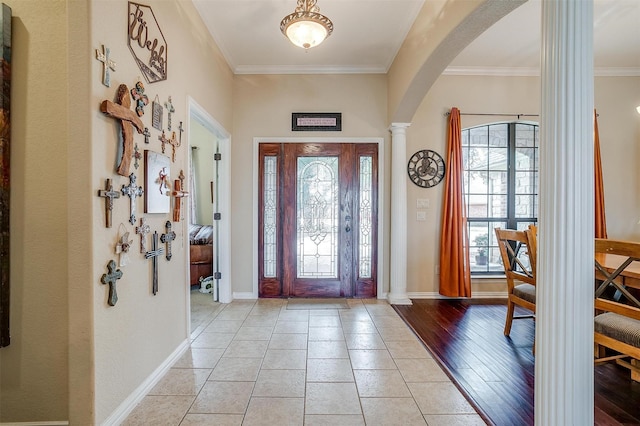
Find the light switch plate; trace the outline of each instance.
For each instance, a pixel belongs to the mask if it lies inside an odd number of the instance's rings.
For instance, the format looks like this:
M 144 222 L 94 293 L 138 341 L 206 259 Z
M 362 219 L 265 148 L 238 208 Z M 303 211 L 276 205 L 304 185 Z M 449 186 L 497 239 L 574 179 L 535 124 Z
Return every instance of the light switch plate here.
M 417 211 L 416 216 L 416 220 L 419 221 L 426 221 L 426 212 L 424 211 Z
M 419 209 L 425 209 L 429 208 L 429 199 L 418 198 L 416 201 L 416 207 Z

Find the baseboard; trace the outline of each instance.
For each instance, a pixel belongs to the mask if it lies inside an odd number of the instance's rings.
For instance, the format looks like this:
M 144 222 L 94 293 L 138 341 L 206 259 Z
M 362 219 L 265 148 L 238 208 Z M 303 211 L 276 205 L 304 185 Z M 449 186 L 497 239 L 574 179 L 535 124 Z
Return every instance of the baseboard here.
M 0 422 L 0 426 L 68 426 L 70 422 L 66 421 L 39 421 L 35 422 Z
M 234 292 L 233 295 L 233 299 L 242 299 L 247 300 L 258 299 L 257 295 L 252 292 Z
M 436 292 L 409 292 L 407 296 L 411 299 L 456 299 L 444 296 L 443 296 Z M 501 298 L 507 299 L 507 293 L 499 291 L 500 292 L 481 292 L 475 291 L 472 295 L 471 299 L 478 299 Z
M 190 346 L 190 340 L 186 339 L 167 357 L 165 361 L 132 392 L 120 405 L 101 425 L 120 425 L 133 410 L 136 406 L 160 380 L 171 367 L 186 351 Z

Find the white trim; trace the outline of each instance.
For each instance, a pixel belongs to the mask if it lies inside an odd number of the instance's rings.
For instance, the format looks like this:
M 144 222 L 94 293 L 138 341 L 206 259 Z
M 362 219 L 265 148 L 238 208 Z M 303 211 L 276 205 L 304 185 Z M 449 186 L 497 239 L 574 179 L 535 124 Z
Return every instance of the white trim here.
M 455 298 L 443 296 L 436 292 L 407 292 L 409 299 L 464 299 L 462 298 Z M 507 298 L 507 291 L 489 292 L 485 292 L 473 291 L 473 296 L 469 299 L 478 299 Z
M 189 120 L 194 119 L 215 135 L 218 139 L 220 152 L 223 160 L 219 163 L 219 191 L 218 195 L 219 205 L 218 211 L 222 214 L 218 225 L 219 244 L 219 252 L 220 270 L 222 274 L 219 285 L 219 302 L 224 303 L 230 303 L 232 299 L 231 264 L 231 222 L 231 202 L 230 198 L 231 184 L 231 136 L 220 123 L 215 120 L 212 116 L 191 97 L 187 95 L 187 108 Z M 189 140 L 189 149 L 192 144 Z M 187 291 L 191 290 L 187 286 Z
M 241 300 L 239 299 L 246 300 L 255 300 L 257 299 L 257 295 L 256 295 L 252 292 L 233 292 L 233 299 L 236 300 Z
M 387 70 L 383 67 L 348 67 L 326 66 L 319 66 L 315 65 L 309 66 L 302 65 L 288 66 L 279 65 L 269 66 L 246 65 L 233 68 L 234 75 L 250 75 L 255 74 L 266 75 L 285 74 L 283 75 L 300 74 L 319 74 L 317 75 L 326 74 L 386 74 Z
M 122 402 L 102 424 L 103 426 L 112 425 L 118 425 L 122 423 L 133 410 L 136 406 L 162 378 L 171 367 L 186 351 L 190 346 L 190 339 L 185 339 L 165 360 L 162 364 L 161 364 Z
M 384 227 L 385 223 L 384 212 L 385 188 L 384 183 L 385 171 L 384 167 L 385 161 L 385 142 L 383 137 L 364 137 L 360 138 L 354 137 L 281 137 L 253 137 L 253 144 L 253 238 L 253 292 L 252 299 L 258 299 L 258 195 L 258 171 L 259 143 L 374 143 L 378 144 L 378 244 L 377 299 L 386 298 L 384 274 L 384 261 L 385 257 L 384 238 Z
M 443 71 L 442 75 L 471 76 L 527 76 L 540 77 L 540 67 L 484 67 L 462 66 L 450 66 Z M 596 67 L 594 70 L 594 76 L 599 77 L 635 77 L 640 76 L 640 68 L 634 67 Z
M 36 422 L 0 422 L 0 426 L 60 426 L 69 425 L 69 421 L 40 421 Z

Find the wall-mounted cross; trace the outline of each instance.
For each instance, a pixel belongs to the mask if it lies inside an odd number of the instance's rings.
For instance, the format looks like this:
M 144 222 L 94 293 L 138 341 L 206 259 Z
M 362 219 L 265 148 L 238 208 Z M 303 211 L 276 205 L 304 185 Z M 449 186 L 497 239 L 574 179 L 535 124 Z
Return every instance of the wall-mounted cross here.
M 110 87 L 110 70 L 116 71 L 116 62 L 109 57 L 110 53 L 110 49 L 102 45 L 103 52 L 96 48 L 96 59 L 103 63 L 103 84 L 108 87 Z
M 174 202 L 173 219 L 174 222 L 179 222 L 181 219 L 181 206 L 182 198 L 188 197 L 188 192 L 181 190 L 182 186 L 180 178 L 174 181 L 174 190 L 169 193 L 169 195 L 175 198 Z
M 151 135 L 151 134 L 148 128 L 146 127 L 145 126 L 143 133 L 145 140 L 144 139 L 145 144 L 150 144 L 149 139 Z
M 144 192 L 143 188 L 140 186 L 136 186 L 136 177 L 133 172 L 129 176 L 130 182 L 129 186 L 123 185 L 121 190 L 122 194 L 130 197 L 130 218 L 129 222 L 134 225 L 136 221 L 135 215 L 136 211 L 136 202 L 135 204 L 136 197 L 142 196 Z
M 144 254 L 147 250 L 146 243 L 146 236 L 150 231 L 150 226 L 146 223 L 146 219 L 143 217 L 141 218 L 140 219 L 140 226 L 136 226 L 135 230 L 136 234 L 140 234 L 140 252 Z
M 168 100 L 164 105 L 166 109 L 167 107 L 168 117 L 168 125 L 167 130 L 171 131 L 172 125 L 172 114 L 175 113 L 175 109 L 172 103 L 172 99 L 169 95 Z
M 170 262 L 172 255 L 171 247 L 171 243 L 176 237 L 176 233 L 172 229 L 171 221 L 167 221 L 165 225 L 167 232 L 161 235 L 161 242 L 166 244 L 166 259 Z
M 156 230 L 152 237 L 152 250 L 145 253 L 145 259 L 152 259 L 153 275 L 152 291 L 155 296 L 158 291 L 158 263 L 157 261 L 158 257 L 164 253 L 164 249 L 158 247 L 158 234 Z
M 184 131 L 183 127 L 183 123 L 184 122 L 180 121 L 178 129 L 180 133 L 179 136 L 179 140 L 181 144 L 182 134 Z
M 120 197 L 120 193 L 118 191 L 114 191 L 111 179 L 106 179 L 105 188 L 104 190 L 98 190 L 98 197 L 105 197 L 105 204 L 106 226 L 107 228 L 111 228 L 112 224 L 112 213 L 114 202 L 113 200 Z
M 118 298 L 116 288 L 116 281 L 122 277 L 123 273 L 120 269 L 116 269 L 116 263 L 114 260 L 110 260 L 107 266 L 108 272 L 107 274 L 103 274 L 101 278 L 101 283 L 106 285 L 107 283 L 109 286 L 109 291 L 108 304 L 111 306 L 115 306 L 117 302 Z
M 144 125 L 140 119 L 130 108 L 131 104 L 131 100 L 127 86 L 125 84 L 121 84 L 118 89 L 115 103 L 106 99 L 101 103 L 100 110 L 105 114 L 118 120 L 121 125 L 122 141 L 123 145 L 122 154 L 117 169 L 117 174 L 127 177 L 129 173 L 130 163 L 133 152 L 133 126 L 137 129 L 138 133 L 143 133 L 144 129 Z
M 134 160 L 134 166 L 136 170 L 138 169 L 139 165 L 139 161 L 142 157 L 142 155 L 139 150 L 137 143 L 136 143 L 134 147 L 134 152 L 133 156 Z
M 183 170 L 181 169 L 178 177 L 179 177 L 180 182 L 181 184 L 181 188 L 184 188 L 184 181 L 186 177 L 184 174 Z

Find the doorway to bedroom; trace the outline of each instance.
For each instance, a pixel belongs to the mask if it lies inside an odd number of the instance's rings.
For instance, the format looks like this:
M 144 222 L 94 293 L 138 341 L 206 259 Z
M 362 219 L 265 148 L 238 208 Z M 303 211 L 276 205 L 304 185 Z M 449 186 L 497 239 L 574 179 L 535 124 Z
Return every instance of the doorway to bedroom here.
M 378 216 L 378 143 L 260 143 L 258 151 L 258 226 L 258 290 L 261 297 L 377 297 Z

